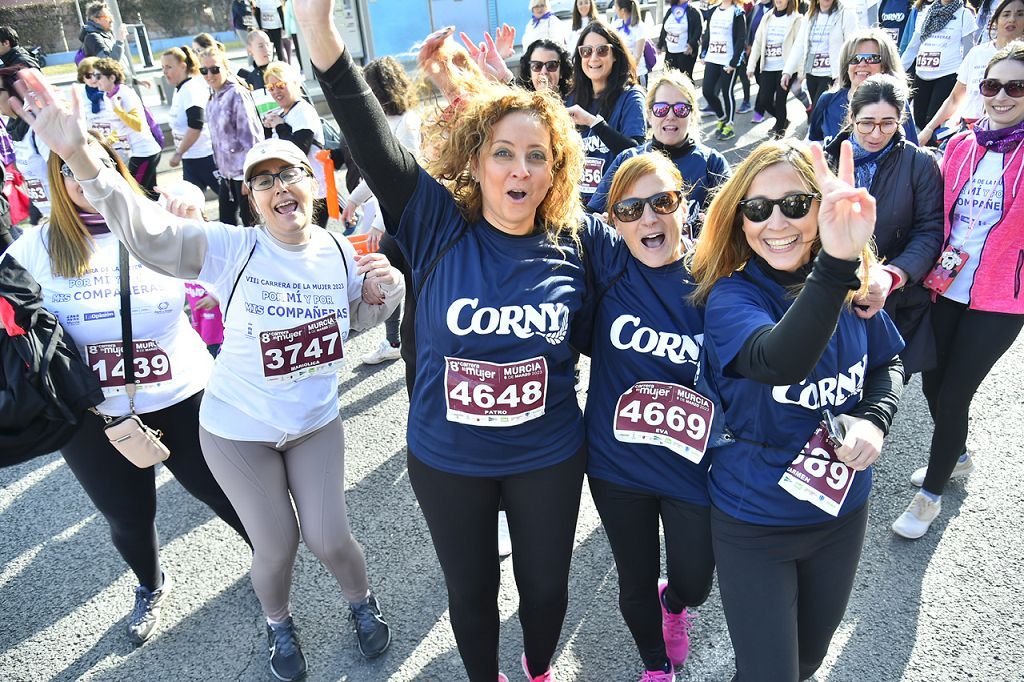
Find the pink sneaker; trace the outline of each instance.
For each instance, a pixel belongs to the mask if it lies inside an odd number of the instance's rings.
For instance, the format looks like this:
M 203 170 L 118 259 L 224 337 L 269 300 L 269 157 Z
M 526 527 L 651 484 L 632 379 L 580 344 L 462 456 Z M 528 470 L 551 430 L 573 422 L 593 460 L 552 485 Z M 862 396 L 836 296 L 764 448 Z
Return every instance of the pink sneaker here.
M 689 632 L 691 625 L 686 608 L 679 614 L 671 613 L 664 604 L 664 593 L 667 588 L 667 580 L 660 580 L 658 592 L 662 613 L 663 627 L 663 634 L 666 650 L 666 654 L 673 666 L 681 667 L 688 656 L 689 642 Z
M 507 677 L 504 673 L 499 672 L 498 675 L 498 682 L 509 682 L 508 678 Z
M 658 671 L 646 670 L 641 678 L 639 682 L 675 682 L 676 678 L 673 669 L 668 672 Z
M 532 676 L 529 670 L 526 657 L 524 652 L 521 659 L 523 671 L 530 682 L 557 682 L 557 681 L 550 667 L 546 672 L 539 676 L 535 677 Z

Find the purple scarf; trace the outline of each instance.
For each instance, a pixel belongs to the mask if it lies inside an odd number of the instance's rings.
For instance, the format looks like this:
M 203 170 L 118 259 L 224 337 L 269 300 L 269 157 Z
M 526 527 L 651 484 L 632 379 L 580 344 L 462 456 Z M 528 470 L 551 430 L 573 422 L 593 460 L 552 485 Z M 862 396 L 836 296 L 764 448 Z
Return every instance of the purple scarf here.
M 91 235 L 96 236 L 110 233 L 109 229 L 104 218 L 101 214 L 82 211 L 78 210 L 79 217 Z
M 976 124 L 973 130 L 978 144 L 988 149 L 993 149 L 999 153 L 1006 153 L 1011 152 L 1024 141 L 1024 120 L 1011 127 L 991 131 L 988 127 L 991 122 L 987 119 L 983 119 Z
M 533 24 L 533 28 L 537 28 L 539 26 L 540 22 L 551 17 L 553 13 L 549 11 L 540 17 L 536 17 L 532 19 Z

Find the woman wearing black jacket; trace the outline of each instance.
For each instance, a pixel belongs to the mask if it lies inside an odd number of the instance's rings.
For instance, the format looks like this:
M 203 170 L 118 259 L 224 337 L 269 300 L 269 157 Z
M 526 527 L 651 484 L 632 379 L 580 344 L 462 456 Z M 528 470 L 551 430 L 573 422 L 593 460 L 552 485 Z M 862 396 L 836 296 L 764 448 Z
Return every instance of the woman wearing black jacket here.
M 856 186 L 867 188 L 877 201 L 878 215 L 874 237 L 878 255 L 885 263 L 880 281 L 872 281 L 869 296 L 855 302 L 868 307 L 857 312 L 862 317 L 873 315 L 883 305 L 907 343 L 901 355 L 907 377 L 932 367 L 935 350 L 928 320 L 930 296 L 920 283 L 936 260 L 942 244 L 943 183 L 936 160 L 928 151 L 907 142 L 902 129 L 902 117 L 909 92 L 903 81 L 890 75 L 880 74 L 868 78 L 851 96 L 848 125 L 825 148 L 831 165 L 837 163 L 841 142 L 848 139 L 854 147 Z
M 688 2 L 681 0 L 670 0 L 670 8 L 666 11 L 657 45 L 659 50 L 665 53 L 665 66 L 682 71 L 692 80 L 694 67 L 699 50 L 703 29 L 703 19 L 700 12 Z

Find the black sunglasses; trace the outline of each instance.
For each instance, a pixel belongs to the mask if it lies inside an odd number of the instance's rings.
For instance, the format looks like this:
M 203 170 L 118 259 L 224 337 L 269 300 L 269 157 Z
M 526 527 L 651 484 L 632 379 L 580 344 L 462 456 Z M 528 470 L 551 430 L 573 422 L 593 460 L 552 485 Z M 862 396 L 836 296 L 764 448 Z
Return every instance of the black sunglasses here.
M 778 199 L 757 198 L 749 199 L 739 202 L 739 207 L 744 216 L 749 220 L 756 223 L 764 222 L 769 219 L 776 205 L 778 205 L 783 215 L 790 219 L 799 219 L 805 217 L 809 212 L 813 201 L 820 199 L 820 195 L 808 193 L 793 193 Z
M 995 97 L 1001 90 L 1005 90 L 1008 97 L 1015 98 L 1024 96 L 1024 80 L 1013 80 L 1004 82 L 993 78 L 987 78 L 980 81 L 979 92 L 986 97 Z
M 673 104 L 662 102 L 654 102 L 651 106 L 652 115 L 658 118 L 665 118 L 671 110 L 677 118 L 685 118 L 689 116 L 692 111 L 692 106 L 684 102 L 677 102 Z
M 555 73 L 559 71 L 560 67 L 560 63 L 558 60 L 540 61 L 531 60 L 529 63 L 530 70 L 534 73 L 538 73 L 545 69 L 549 73 Z
M 668 191 L 655 194 L 646 198 L 630 198 L 615 203 L 612 209 L 614 215 L 620 222 L 635 222 L 642 217 L 645 205 L 650 205 L 655 213 L 664 215 L 674 213 L 680 205 L 682 200 L 682 194 L 678 191 Z
M 198 69 L 201 75 L 213 74 L 214 75 L 220 74 L 222 68 L 218 66 L 213 66 L 211 67 L 202 67 Z
M 849 59 L 849 65 L 858 65 L 863 64 L 876 65 L 882 63 L 882 56 L 877 53 L 861 53 L 855 54 Z

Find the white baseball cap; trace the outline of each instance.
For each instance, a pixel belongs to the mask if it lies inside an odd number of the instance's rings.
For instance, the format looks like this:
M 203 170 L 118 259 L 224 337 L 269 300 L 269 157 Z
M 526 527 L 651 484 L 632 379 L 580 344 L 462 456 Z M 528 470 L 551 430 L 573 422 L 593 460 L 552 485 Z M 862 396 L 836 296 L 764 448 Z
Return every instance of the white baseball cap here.
M 244 179 L 248 181 L 253 167 L 266 160 L 278 160 L 309 168 L 309 161 L 306 155 L 292 142 L 274 138 L 270 138 L 259 142 L 247 152 L 244 162 Z

